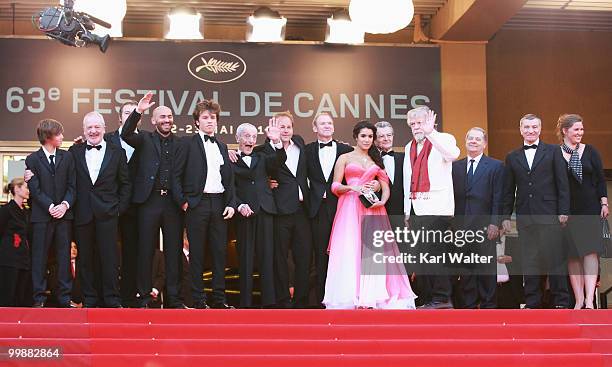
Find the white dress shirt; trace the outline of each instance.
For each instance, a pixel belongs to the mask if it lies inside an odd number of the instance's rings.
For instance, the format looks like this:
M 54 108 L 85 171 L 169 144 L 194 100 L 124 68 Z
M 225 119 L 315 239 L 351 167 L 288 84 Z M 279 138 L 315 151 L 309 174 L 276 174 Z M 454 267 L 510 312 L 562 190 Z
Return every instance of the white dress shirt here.
M 524 153 L 529 167 L 531 170 L 532 165 L 537 149 L 524 149 Z M 530 144 L 524 141 L 524 145 L 539 145 L 539 138 L 537 141 L 532 144 Z
M 392 185 L 394 181 L 395 167 L 395 160 L 394 156 L 386 155 L 382 157 L 385 170 L 388 176 L 391 183 Z
M 324 177 L 326 181 L 328 180 L 333 171 L 335 161 L 337 153 L 337 146 L 336 142 L 332 141 L 332 146 L 330 147 L 326 146 L 326 147 L 321 148 L 317 145 L 319 148 L 318 153 L 321 166 Z M 326 198 L 326 192 L 323 193 L 323 198 Z M 318 140 L 317 144 L 325 142 Z
M 199 131 L 200 139 L 201 137 L 206 155 L 207 169 L 207 175 L 204 189 L 204 193 L 223 193 L 225 190 L 222 183 L 221 171 L 221 167 L 224 163 L 224 161 L 217 144 L 210 141 L 211 140 L 205 141 L 203 132 Z
M 483 155 L 483 153 L 481 153 L 481 154 L 474 158 L 471 158 L 468 154 L 467 159 L 467 166 L 466 173 L 469 173 L 470 167 L 470 160 L 474 159 L 473 168 L 473 173 L 477 172 L 476 171 L 477 166 Z
M 94 148 L 90 149 L 86 149 L 85 156 L 90 178 L 94 185 L 99 175 L 99 174 L 106 149 L 106 143 L 102 138 L 102 141 L 98 144 L 103 147 L 99 150 Z M 88 146 L 92 144 L 87 143 Z
M 241 157 L 245 164 L 250 168 L 251 166 L 251 161 L 252 157 L 250 156 L 242 155 Z
M 417 141 L 417 156 L 419 155 L 424 145 L 425 139 L 425 138 L 419 141 Z
M 134 148 L 124 141 L 121 137 L 121 135 L 123 126 L 124 125 L 120 126 L 118 130 L 121 147 L 125 150 L 127 159 L 128 164 L 135 150 L 135 148 Z M 136 129 L 135 131 L 136 135 L 138 132 Z
M 285 150 L 287 157 L 285 163 L 287 167 L 294 176 L 297 177 L 297 170 L 299 161 L 300 153 L 300 149 L 291 139 L 289 145 Z M 301 189 L 298 184 L 299 201 L 303 203 L 303 194 Z M 280 143 L 278 146 L 270 142 L 270 145 L 276 149 L 281 149 Z
M 333 170 L 336 156 L 337 152 L 337 146 L 336 142 L 332 141 L 332 147 L 327 147 L 319 148 L 318 152 L 319 158 L 324 176 L 325 179 L 328 180 Z M 318 141 L 319 144 L 324 142 Z
M 56 148 L 53 152 L 49 152 L 44 148 L 46 147 L 42 146 L 42 149 L 47 159 L 47 161 L 50 165 L 51 162 L 49 157 L 52 155 L 54 156 L 54 164 L 55 164 L 57 156 L 56 154 L 57 150 Z

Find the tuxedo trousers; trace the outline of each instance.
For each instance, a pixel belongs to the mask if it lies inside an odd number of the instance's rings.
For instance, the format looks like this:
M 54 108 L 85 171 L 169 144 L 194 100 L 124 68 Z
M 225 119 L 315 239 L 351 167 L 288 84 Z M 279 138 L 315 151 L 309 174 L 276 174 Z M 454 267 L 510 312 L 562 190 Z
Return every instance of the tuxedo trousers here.
M 150 303 L 152 299 L 150 293 L 152 289 L 152 267 L 154 248 L 159 246 L 159 235 L 160 227 L 163 237 L 163 250 L 165 262 L 166 279 L 165 302 L 168 307 L 181 302 L 180 293 L 180 277 L 182 265 L 182 242 L 183 214 L 179 207 L 172 199 L 171 194 L 161 195 L 159 190 L 154 190 L 146 201 L 138 207 L 138 264 L 137 285 L 141 306 Z
M 116 307 L 122 304 L 119 289 L 119 251 L 117 246 L 118 228 L 118 217 L 100 220 L 95 219 L 86 224 L 75 226 L 75 237 L 78 250 L 77 271 L 80 281 L 84 304 L 88 306 L 98 306 L 101 297 L 107 307 Z M 100 274 L 96 274 L 95 261 L 100 262 Z M 102 295 L 98 294 L 97 284 L 101 284 Z M 96 281 L 96 277 L 101 277 L 100 281 Z M 95 259 L 96 255 L 100 257 Z
M 259 280 L 261 295 L 261 304 L 264 306 L 274 304 L 276 300 L 274 286 L 274 235 L 273 216 L 260 209 L 258 213 L 246 218 L 237 213 L 236 224 L 237 247 L 239 258 L 240 286 L 240 307 L 252 307 L 253 276 L 254 264 L 257 263 L 257 268 L 259 275 Z
M 300 207 L 296 212 L 291 214 L 277 215 L 274 222 L 275 240 L 275 249 L 274 253 L 275 265 L 274 269 L 275 275 L 275 288 L 277 305 L 285 306 L 292 302 L 289 290 L 289 273 L 288 256 L 290 247 L 293 255 L 293 263 L 295 264 L 294 277 L 294 285 L 293 306 L 299 308 L 308 306 L 309 272 L 310 268 L 312 248 L 312 236 L 310 228 L 310 224 L 305 207 L 301 204 Z
M 72 279 L 70 269 L 70 252 L 72 232 L 72 221 L 64 219 L 52 219 L 47 222 L 38 222 L 32 223 L 33 236 L 32 245 L 32 271 L 33 299 L 35 303 L 46 302 L 47 279 L 46 277 L 47 271 L 48 249 L 53 245 L 55 248 L 55 253 L 57 265 L 57 283 L 56 296 L 60 305 L 67 305 L 70 301 L 70 295 L 72 287 Z
M 228 221 L 223 218 L 223 212 L 225 208 L 223 194 L 204 194 L 197 207 L 187 209 L 185 220 L 190 252 L 190 258 L 189 262 L 191 277 L 191 288 L 194 304 L 206 301 L 203 277 L 205 258 L 205 249 L 208 247 L 212 265 L 212 293 L 210 303 L 215 304 L 226 303 L 225 292 L 225 269 L 227 253 Z

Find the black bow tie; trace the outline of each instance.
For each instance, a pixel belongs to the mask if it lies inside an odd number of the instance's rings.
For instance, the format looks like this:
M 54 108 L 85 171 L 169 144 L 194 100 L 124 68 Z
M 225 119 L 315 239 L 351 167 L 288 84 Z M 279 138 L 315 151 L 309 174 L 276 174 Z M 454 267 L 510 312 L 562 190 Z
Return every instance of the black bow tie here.
M 204 135 L 204 140 L 205 142 L 210 141 L 212 143 L 216 143 L 216 138 L 214 136 Z
M 323 143 L 319 142 L 319 145 L 320 149 L 326 147 L 332 147 L 332 145 L 333 141 L 329 141 L 328 143 Z
M 384 152 L 386 151 L 381 152 L 381 157 L 385 157 L 383 156 L 388 155 L 392 157 L 394 156 L 394 151 L 390 150 L 392 151 Z
M 524 150 L 533 149 L 537 149 L 538 145 L 534 144 L 535 145 L 524 145 L 523 148 Z
M 241 152 L 241 157 L 250 157 L 252 153 L 248 154 L 247 153 Z
M 98 150 L 101 150 L 102 146 L 101 145 L 97 145 L 93 146 L 88 144 L 86 147 L 87 150 L 90 150 L 94 148 Z

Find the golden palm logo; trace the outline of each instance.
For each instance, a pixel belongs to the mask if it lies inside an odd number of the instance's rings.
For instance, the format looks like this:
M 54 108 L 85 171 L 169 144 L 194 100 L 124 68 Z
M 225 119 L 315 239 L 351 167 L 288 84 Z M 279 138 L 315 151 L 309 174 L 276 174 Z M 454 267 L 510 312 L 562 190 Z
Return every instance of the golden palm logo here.
M 226 51 L 205 51 L 195 55 L 187 62 L 187 69 L 192 76 L 203 81 L 211 83 L 227 83 L 238 79 L 243 76 L 246 71 L 246 63 L 240 56 Z
M 203 57 L 200 57 L 203 64 L 195 68 L 196 73 L 204 68 L 215 74 L 233 72 L 237 70 L 240 65 L 236 62 L 224 62 L 211 57 L 208 61 Z

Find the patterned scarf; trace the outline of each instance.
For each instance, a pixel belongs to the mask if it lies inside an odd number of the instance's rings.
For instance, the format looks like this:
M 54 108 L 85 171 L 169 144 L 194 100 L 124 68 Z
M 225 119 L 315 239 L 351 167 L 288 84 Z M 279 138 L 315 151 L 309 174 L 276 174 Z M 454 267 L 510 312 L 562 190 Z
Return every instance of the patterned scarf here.
M 420 153 L 417 155 L 417 142 L 414 138 L 410 150 L 410 159 L 412 170 L 412 176 L 410 188 L 410 199 L 423 198 L 428 198 L 428 193 L 430 190 L 430 183 L 428 171 L 428 158 L 432 148 L 432 143 L 427 139 L 425 139 Z
M 579 150 L 580 144 L 578 144 L 575 150 L 572 149 L 564 143 L 560 146 L 565 153 L 570 154 L 570 158 L 568 164 L 568 170 L 570 170 L 575 178 L 582 184 L 582 164 L 579 155 Z

